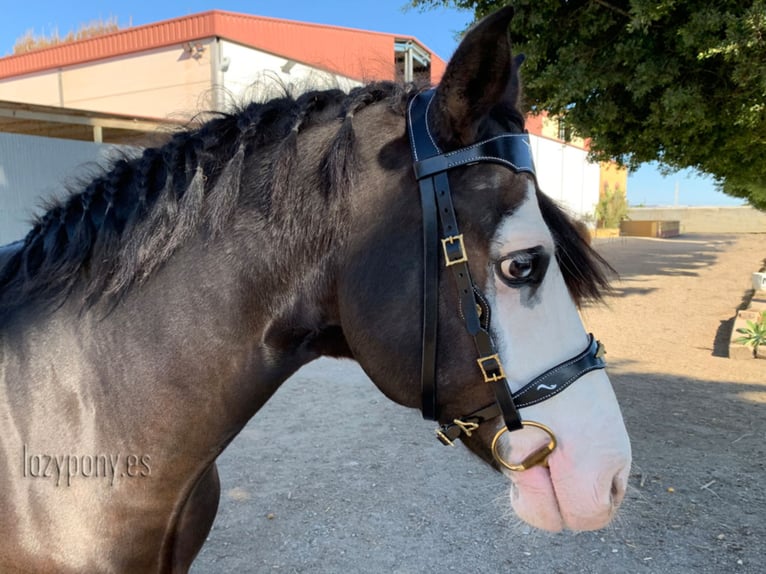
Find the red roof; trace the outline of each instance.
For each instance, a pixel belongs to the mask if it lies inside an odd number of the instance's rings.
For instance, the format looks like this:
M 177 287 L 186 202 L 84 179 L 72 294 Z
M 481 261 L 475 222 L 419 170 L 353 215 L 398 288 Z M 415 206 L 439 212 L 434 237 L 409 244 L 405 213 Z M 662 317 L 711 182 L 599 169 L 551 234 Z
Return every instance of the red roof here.
M 393 46 L 395 39 L 410 40 L 422 46 L 431 54 L 431 79 L 434 83 L 439 81 L 447 64 L 413 37 L 293 21 L 214 10 L 127 29 L 105 35 L 63 44 L 27 53 L 0 58 L 0 79 L 89 62 L 211 37 L 220 37 L 346 76 L 363 80 L 382 79 L 394 79 Z

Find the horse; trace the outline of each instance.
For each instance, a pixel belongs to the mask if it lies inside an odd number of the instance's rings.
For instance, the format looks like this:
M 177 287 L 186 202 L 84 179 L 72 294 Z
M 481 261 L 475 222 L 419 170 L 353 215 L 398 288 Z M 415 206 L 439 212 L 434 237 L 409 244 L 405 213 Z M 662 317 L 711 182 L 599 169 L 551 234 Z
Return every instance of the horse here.
M 604 366 L 603 349 L 583 328 L 577 305 L 601 297 L 609 287 L 609 265 L 582 240 L 569 216 L 538 189 L 520 105 L 519 61 L 512 56 L 508 30 L 513 11 L 506 7 L 485 18 L 465 35 L 436 88 L 380 81 L 345 92 L 329 89 L 282 96 L 211 117 L 135 157 L 123 157 L 47 209 L 25 237 L 0 253 L 0 491 L 0 572 L 187 572 L 212 526 L 221 492 L 215 459 L 288 377 L 301 366 L 321 356 L 355 359 L 386 397 L 439 422 L 438 438 L 447 445 L 458 440 L 510 479 L 510 501 L 519 518 L 547 531 L 600 529 L 610 522 L 624 496 L 631 459 L 630 442 Z

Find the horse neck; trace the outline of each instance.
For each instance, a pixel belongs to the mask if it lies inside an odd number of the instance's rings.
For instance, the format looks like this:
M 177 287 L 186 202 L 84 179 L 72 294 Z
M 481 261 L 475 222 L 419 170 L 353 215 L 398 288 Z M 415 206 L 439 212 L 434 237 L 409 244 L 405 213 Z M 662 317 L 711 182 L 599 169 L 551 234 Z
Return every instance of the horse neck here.
M 124 345 L 136 346 L 148 358 L 148 372 L 139 376 L 150 383 L 139 383 L 143 392 L 150 396 L 156 392 L 172 393 L 180 399 L 177 420 L 238 430 L 268 399 L 284 380 L 301 366 L 318 355 L 300 344 L 306 333 L 317 330 L 317 320 L 333 312 L 327 308 L 328 290 L 332 275 L 329 252 L 319 253 L 309 245 L 323 234 L 292 233 L 268 224 L 245 212 L 234 219 L 229 229 L 211 243 L 201 238 L 180 249 L 146 285 L 127 295 L 101 323 L 114 336 L 116 355 Z M 205 423 L 202 413 L 210 419 Z
M 332 233 L 291 233 L 243 209 L 212 242 L 203 232 L 183 246 L 143 284 L 131 287 L 116 304 L 105 300 L 83 311 L 76 291 L 54 312 L 25 312 L 11 332 L 5 325 L 0 332 L 14 381 L 34 380 L 34 384 L 19 390 L 21 399 L 39 405 L 47 400 L 50 418 L 66 397 L 75 397 L 72 416 L 83 421 L 81 428 L 97 427 L 96 435 L 131 438 L 137 444 L 155 444 L 170 457 L 181 444 L 186 452 L 217 453 L 295 370 L 318 355 L 302 341 L 317 328 L 317 320 L 333 313 L 326 305 L 332 273 L 328 254 L 334 251 Z M 310 245 L 319 238 L 328 243 L 320 249 Z M 54 372 L 40 371 L 40 365 L 54 365 Z M 317 207 L 314 215 L 325 216 Z
M 265 197 L 258 174 L 268 173 L 268 158 L 258 158 L 243 173 L 239 204 L 224 228 L 213 234 L 202 226 L 143 282 L 126 288 L 115 305 L 106 299 L 83 311 L 76 288 L 50 319 L 45 312 L 31 308 L 35 320 L 23 325 L 23 344 L 41 348 L 47 363 L 56 365 L 62 356 L 73 356 L 78 364 L 65 383 L 93 404 L 90 409 L 98 412 L 122 404 L 145 404 L 144 419 L 163 421 L 163 438 L 168 444 L 181 443 L 210 451 L 223 444 L 239 430 L 292 372 L 321 354 L 349 355 L 339 330 L 333 285 L 348 231 L 348 202 L 343 169 L 331 190 L 317 164 L 339 128 L 327 125 L 299 137 L 287 177 Z M 114 434 L 131 425 L 129 411 L 114 418 Z M 56 386 L 52 378 L 41 385 Z

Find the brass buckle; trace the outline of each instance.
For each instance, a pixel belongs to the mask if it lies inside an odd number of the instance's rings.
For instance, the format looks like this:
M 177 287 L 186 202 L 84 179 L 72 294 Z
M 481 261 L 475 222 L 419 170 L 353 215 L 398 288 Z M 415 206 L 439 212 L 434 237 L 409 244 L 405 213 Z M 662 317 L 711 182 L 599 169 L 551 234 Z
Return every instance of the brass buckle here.
M 497 450 L 500 436 L 509 430 L 505 426 L 497 432 L 491 444 L 491 451 L 494 458 L 500 465 L 512 471 L 519 472 L 523 471 L 538 465 L 547 466 L 547 458 L 553 452 L 557 445 L 556 437 L 551 429 L 540 423 L 533 421 L 522 421 L 522 425 L 526 427 L 534 427 L 543 430 L 550 438 L 548 444 L 534 451 L 526 457 L 519 463 L 513 464 L 501 458 Z
M 457 234 L 459 235 L 446 237 L 441 240 L 447 268 L 448 266 L 468 261 L 463 240 L 463 234 Z M 451 258 L 449 254 L 450 252 L 448 245 L 451 246 L 456 242 L 458 245 L 458 252 L 456 258 Z
M 595 354 L 595 358 L 599 359 L 603 358 L 606 354 L 606 350 L 603 344 L 599 341 L 597 341 L 597 349 Z
M 477 362 L 481 370 L 485 382 L 490 383 L 505 379 L 505 374 L 504 369 L 498 354 L 494 354 L 489 356 L 478 358 Z M 485 362 L 494 361 L 497 365 L 498 373 L 490 375 L 487 370 Z
M 473 422 L 460 420 L 462 419 L 453 419 L 453 424 L 459 427 L 463 433 L 470 437 L 472 436 L 472 432 L 479 428 L 479 424 Z M 436 431 L 437 438 L 445 445 L 450 446 L 455 446 L 454 442 L 438 427 Z

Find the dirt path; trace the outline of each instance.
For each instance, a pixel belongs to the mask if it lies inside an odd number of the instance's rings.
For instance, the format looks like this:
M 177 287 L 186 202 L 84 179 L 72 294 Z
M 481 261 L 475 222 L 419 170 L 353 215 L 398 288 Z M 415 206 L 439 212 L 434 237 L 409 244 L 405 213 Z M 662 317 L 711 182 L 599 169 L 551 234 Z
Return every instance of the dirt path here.
M 196 574 L 237 572 L 388 573 L 473 572 L 718 574 L 722 572 L 761 573 L 766 562 L 766 496 L 764 492 L 766 424 L 766 361 L 734 361 L 724 357 L 733 312 L 749 287 L 749 273 L 758 267 L 766 251 L 766 234 L 735 236 L 689 236 L 668 241 L 617 239 L 596 244 L 623 277 L 608 305 L 584 310 L 586 324 L 607 346 L 610 371 L 632 437 L 634 458 L 631 486 L 621 517 L 605 532 L 551 535 L 531 532 L 510 515 L 505 479 L 474 459 L 465 450 L 444 448 L 433 439 L 432 424 L 386 400 L 353 363 L 321 360 L 299 371 L 252 421 L 221 458 L 222 504 L 214 529 L 193 570 Z

